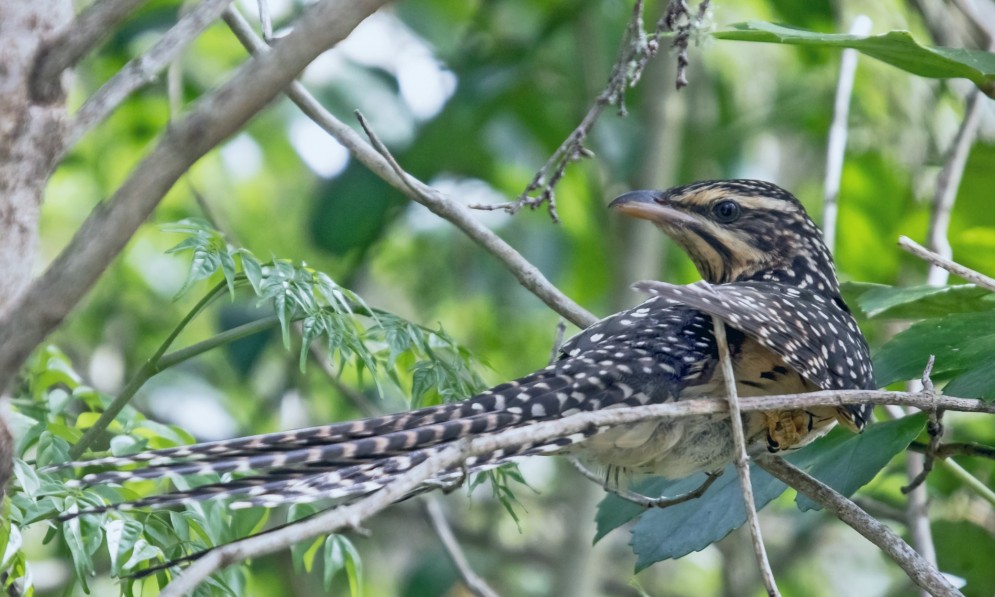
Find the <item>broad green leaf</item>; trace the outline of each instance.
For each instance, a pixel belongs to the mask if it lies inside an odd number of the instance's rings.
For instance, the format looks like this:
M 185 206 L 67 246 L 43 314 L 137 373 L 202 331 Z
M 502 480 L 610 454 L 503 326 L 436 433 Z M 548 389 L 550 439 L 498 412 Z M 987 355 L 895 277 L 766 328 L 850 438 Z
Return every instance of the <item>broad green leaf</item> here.
M 995 398 L 995 367 L 982 362 L 977 366 L 957 375 L 944 386 L 943 391 L 952 396 L 989 399 Z
M 995 539 L 990 532 L 968 521 L 939 520 L 932 523 L 932 530 L 937 553 L 938 564 L 941 571 L 959 576 L 968 582 L 961 589 L 966 597 L 991 597 L 995 592 L 995 576 L 991 571 L 992 555 L 995 551 Z
M 637 556 L 637 571 L 661 560 L 681 557 L 693 551 L 701 550 L 743 524 L 746 518 L 737 476 L 731 464 L 701 498 L 667 508 L 648 511 L 624 502 L 615 496 L 606 497 L 598 512 L 598 538 L 643 512 L 632 530 L 631 544 Z M 788 460 L 848 497 L 873 478 L 896 454 L 906 448 L 924 426 L 924 414 L 870 426 L 863 434 L 855 435 L 839 428 L 796 453 L 786 456 Z M 757 509 L 761 508 L 783 492 L 786 486 L 755 466 L 751 466 L 751 476 Z M 646 495 L 660 495 L 654 489 L 663 488 L 668 496 L 676 496 L 696 488 L 705 478 L 701 475 L 675 482 L 656 480 L 639 488 Z M 803 498 L 798 498 L 799 507 L 805 510 L 813 506 Z
M 988 96 L 995 96 L 995 54 L 983 51 L 923 46 L 917 43 L 908 31 L 892 31 L 881 35 L 864 37 L 847 34 L 822 33 L 759 21 L 750 21 L 733 25 L 731 30 L 714 32 L 713 36 L 719 39 L 828 47 L 852 48 L 864 54 L 911 73 L 928 78 L 965 78 L 971 80 Z
M 945 316 L 953 313 L 974 312 L 995 309 L 995 295 L 985 289 L 970 284 L 940 287 L 930 286 L 895 287 L 873 284 L 848 282 L 843 285 L 845 294 L 851 303 L 855 303 L 868 318 L 893 319 L 922 319 Z
M 916 323 L 884 345 L 874 356 L 876 379 L 880 387 L 899 381 L 919 378 L 930 355 L 935 355 L 934 379 L 947 378 L 951 380 L 947 388 L 948 393 L 965 397 L 995 398 L 995 385 L 990 383 L 991 355 L 995 353 L 995 310 L 983 312 L 956 314 L 941 318 L 926 320 Z
M 637 556 L 636 571 L 640 571 L 658 561 L 681 557 L 689 553 L 703 549 L 743 524 L 746 517 L 738 478 L 735 470 L 731 464 L 703 497 L 668 508 L 651 510 L 642 515 L 633 527 L 630 544 Z M 761 508 L 785 491 L 785 485 L 757 467 L 751 465 L 751 478 L 757 509 Z
M 914 415 L 870 425 L 863 433 L 856 435 L 840 428 L 815 441 L 806 451 L 818 456 L 808 460 L 808 466 L 802 466 L 803 470 L 845 495 L 850 496 L 874 478 L 877 474 L 895 455 L 904 450 L 922 431 L 925 425 L 926 413 Z M 805 496 L 799 493 L 795 501 L 803 511 L 819 507 Z
M 647 512 L 645 508 L 633 502 L 623 499 L 614 493 L 609 493 L 598 505 L 595 519 L 597 531 L 593 542 L 597 542 L 611 531 Z M 670 498 L 679 496 L 694 490 L 706 480 L 706 476 L 702 473 L 693 475 L 679 480 L 670 480 L 659 477 L 648 478 L 634 484 L 631 489 L 641 495 L 666 497 Z M 734 474 L 734 470 L 730 469 L 724 472 L 730 472 Z M 717 486 L 713 485 L 709 493 Z

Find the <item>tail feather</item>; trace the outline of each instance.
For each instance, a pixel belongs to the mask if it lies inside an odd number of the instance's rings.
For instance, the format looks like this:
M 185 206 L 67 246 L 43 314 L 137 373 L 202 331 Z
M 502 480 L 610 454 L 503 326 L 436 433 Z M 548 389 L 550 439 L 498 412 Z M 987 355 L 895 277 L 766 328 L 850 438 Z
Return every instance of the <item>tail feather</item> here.
M 483 392 L 472 399 L 458 403 L 428 407 L 412 411 L 386 415 L 360 420 L 293 430 L 149 451 L 136 454 L 67 462 L 46 468 L 44 472 L 54 472 L 73 468 L 120 467 L 133 465 L 168 466 L 179 461 L 187 462 L 256 455 L 310 446 L 333 444 L 380 436 L 437 424 L 441 424 L 478 415 L 503 411 L 506 405 L 505 395 L 520 387 L 526 388 L 542 380 L 556 377 L 552 366 L 519 380 L 505 383 Z M 566 378 L 560 376 L 560 387 L 566 384 Z
M 598 374 L 570 376 L 552 367 L 517 381 L 506 383 L 463 403 L 435 407 L 354 422 L 152 452 L 130 456 L 72 463 L 74 467 L 145 465 L 133 470 L 114 470 L 91 473 L 67 483 L 78 486 L 193 475 L 234 473 L 246 476 L 135 501 L 66 514 L 65 518 L 114 509 L 167 506 L 203 500 L 242 496 L 232 507 L 267 506 L 314 501 L 327 498 L 340 500 L 378 490 L 443 447 L 460 438 L 484 435 L 542 420 L 558 418 L 577 411 L 648 402 L 649 398 L 616 381 L 623 374 L 609 363 L 599 364 Z M 427 483 L 424 489 L 438 486 L 440 482 L 516 456 L 555 451 L 600 431 L 595 429 L 539 444 L 528 443 L 471 459 Z

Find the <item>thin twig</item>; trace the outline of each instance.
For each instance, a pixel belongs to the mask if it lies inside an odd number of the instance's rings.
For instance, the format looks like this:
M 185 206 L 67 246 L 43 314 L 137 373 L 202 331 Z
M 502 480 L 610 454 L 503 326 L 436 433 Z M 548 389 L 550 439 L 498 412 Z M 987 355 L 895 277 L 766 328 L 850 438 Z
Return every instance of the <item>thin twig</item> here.
M 268 0 L 257 0 L 259 17 L 263 40 L 268 44 L 272 44 L 274 37 L 271 14 L 269 7 Z
M 452 562 L 457 569 L 465 584 L 468 591 L 477 597 L 498 597 L 498 595 L 470 566 L 467 559 L 453 533 L 444 513 L 439 499 L 433 496 L 429 496 L 424 499 L 425 508 L 430 522 L 436 534 L 442 542 L 444 547 Z
M 199 99 L 187 116 L 170 127 L 153 150 L 138 164 L 115 194 L 95 208 L 63 251 L 0 320 L 0 387 L 6 387 L 28 355 L 63 319 L 78 303 L 178 179 L 203 155 L 237 130 L 262 109 L 315 57 L 347 36 L 355 26 L 389 0 L 324 0 L 305 9 L 294 31 L 275 44 L 271 53 L 256 57 L 239 67 L 228 81 Z
M 66 150 L 76 144 L 87 132 L 107 118 L 133 91 L 155 80 L 159 73 L 178 57 L 183 50 L 191 43 L 212 23 L 217 20 L 231 0 L 203 0 L 179 19 L 176 24 L 159 39 L 146 53 L 131 60 L 87 100 L 74 117 L 65 141 Z
M 927 477 L 933 468 L 934 460 L 941 441 L 943 432 L 942 422 L 943 410 L 934 407 L 929 410 L 929 419 L 927 425 L 927 430 L 930 437 L 929 450 L 925 453 L 920 471 L 914 475 L 909 484 L 901 488 L 902 494 L 908 494 L 925 482 Z M 921 382 L 924 392 L 935 397 L 936 391 L 931 378 L 931 374 L 935 361 L 935 355 L 930 355 L 922 376 Z M 925 495 L 922 495 L 923 507 L 925 509 Z
M 941 444 L 933 451 L 937 458 L 943 459 L 955 456 L 964 456 L 985 458 L 995 460 L 995 447 L 975 443 L 957 442 Z M 924 453 L 933 450 L 929 444 L 915 442 L 910 445 L 908 449 L 915 452 Z
M 750 474 L 749 462 L 733 367 L 726 336 L 725 325 L 721 319 L 713 316 L 712 320 L 714 333 L 724 380 L 726 398 L 729 409 L 731 426 L 734 443 L 734 462 L 739 479 L 755 555 L 767 593 L 772 597 L 780 595 L 769 562 L 763 540 L 756 509 Z
M 922 259 L 968 281 L 991 291 L 995 293 L 995 280 L 989 277 L 929 250 L 907 237 L 900 236 L 898 243 L 901 248 Z
M 505 265 L 521 284 L 556 312 L 579 327 L 586 327 L 596 322 L 597 318 L 568 298 L 547 280 L 538 269 L 498 236 L 477 221 L 465 207 L 449 199 L 440 191 L 421 182 L 409 174 L 399 175 L 388 161 L 352 129 L 330 113 L 297 81 L 284 88 L 287 96 L 312 120 L 347 148 L 362 163 L 386 182 L 413 200 L 423 205 L 437 215 L 451 222 Z M 266 52 L 269 48 L 255 34 L 247 22 L 233 7 L 229 7 L 222 17 L 244 46 L 254 53 Z
M 756 460 L 759 465 L 774 476 L 822 506 L 877 546 L 900 566 L 914 583 L 938 597 L 963 596 L 936 568 L 922 557 L 889 528 L 869 515 L 844 496 L 781 458 L 773 455 L 762 455 Z
M 37 102 L 46 103 L 59 93 L 59 81 L 63 72 L 74 66 L 90 51 L 95 48 L 114 31 L 121 22 L 146 0 L 104 0 L 92 3 L 80 12 L 73 21 L 64 28 L 60 34 L 48 41 L 40 51 L 32 75 L 32 94 Z
M 623 488 L 610 486 L 603 478 L 585 466 L 576 458 L 567 459 L 575 469 L 584 477 L 602 487 L 605 491 L 613 494 L 624 500 L 641 506 L 645 508 L 655 508 L 662 509 L 683 503 L 701 497 L 707 490 L 719 477 L 721 473 L 708 473 L 705 481 L 695 489 L 672 498 L 663 496 L 652 498 Z
M 836 225 L 838 210 L 838 199 L 847 139 L 849 110 L 859 53 L 850 47 L 842 52 L 840 62 L 840 69 L 835 96 L 833 117 L 828 136 L 827 161 L 824 185 L 823 230 L 825 244 L 832 253 L 835 245 Z M 850 35 L 866 36 L 871 32 L 872 20 L 865 15 L 858 15 L 854 20 L 849 31 Z
M 546 203 L 553 222 L 558 221 L 556 205 L 555 188 L 570 164 L 594 155 L 584 144 L 594 125 L 606 107 L 616 106 L 620 115 L 627 115 L 624 100 L 626 90 L 637 84 L 648 63 L 659 51 L 661 38 L 670 36 L 675 38 L 671 46 L 677 51 L 677 90 L 687 85 L 686 70 L 688 65 L 687 50 L 693 32 L 700 27 L 710 6 L 710 0 L 702 0 L 693 15 L 684 0 L 670 0 L 663 14 L 656 24 L 654 31 L 648 34 L 644 30 L 644 0 L 637 0 L 623 37 L 618 54 L 605 87 L 596 98 L 578 126 L 572 131 L 537 172 L 525 190 L 513 202 L 485 205 L 471 205 L 471 209 L 488 210 L 501 210 L 513 215 L 525 207 L 535 209 Z
M 948 260 L 952 258 L 952 249 L 948 237 L 948 230 L 953 207 L 970 150 L 976 138 L 982 110 L 987 101 L 978 90 L 974 88 L 968 96 L 964 118 L 955 136 L 947 159 L 937 179 L 927 245 L 938 255 Z M 935 263 L 930 267 L 927 279 L 928 285 L 941 286 L 946 284 L 949 270 Z

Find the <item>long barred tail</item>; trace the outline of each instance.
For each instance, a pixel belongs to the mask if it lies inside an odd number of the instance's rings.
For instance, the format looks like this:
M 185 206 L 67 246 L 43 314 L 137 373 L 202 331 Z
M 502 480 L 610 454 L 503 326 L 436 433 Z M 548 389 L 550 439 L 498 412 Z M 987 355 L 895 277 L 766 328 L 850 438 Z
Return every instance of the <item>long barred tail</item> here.
M 493 388 L 468 401 L 358 421 L 148 452 L 133 455 L 67 463 L 54 469 L 108 467 L 115 469 L 87 474 L 66 484 L 80 486 L 196 475 L 233 473 L 235 477 L 215 483 L 138 500 L 64 513 L 62 519 L 114 509 L 127 510 L 144 507 L 162 507 L 211 499 L 235 499 L 230 507 L 273 506 L 330 499 L 347 502 L 382 488 L 435 453 L 463 437 L 487 435 L 539 421 L 618 404 L 644 404 L 648 399 L 617 380 L 624 373 L 609 364 L 598 364 L 594 372 L 575 376 L 578 366 L 595 364 L 586 356 Z M 463 475 L 490 468 L 511 457 L 552 452 L 582 440 L 598 430 L 593 430 L 541 443 L 528 443 L 466 460 L 425 483 L 419 492 L 459 480 Z M 120 470 L 131 465 L 142 468 Z

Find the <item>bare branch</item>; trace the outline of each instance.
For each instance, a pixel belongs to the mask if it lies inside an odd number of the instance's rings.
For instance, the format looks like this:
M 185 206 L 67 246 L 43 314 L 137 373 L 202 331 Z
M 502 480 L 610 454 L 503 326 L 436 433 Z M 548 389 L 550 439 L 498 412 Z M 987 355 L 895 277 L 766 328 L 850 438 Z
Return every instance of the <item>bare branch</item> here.
M 497 593 L 471 568 L 447 521 L 439 500 L 434 497 L 430 496 L 425 499 L 425 509 L 433 529 L 442 542 L 444 547 L 452 562 L 457 569 L 469 592 L 477 597 L 498 597 Z
M 736 379 L 728 346 L 724 322 L 713 315 L 712 321 L 723 377 L 734 443 L 734 462 L 739 480 L 750 533 L 757 562 L 767 593 L 772 597 L 780 596 L 764 545 L 756 508 L 750 475 L 749 460 L 736 386 Z
M 969 282 L 995 292 L 995 280 L 989 277 L 929 250 L 907 237 L 900 236 L 898 243 L 901 248 L 912 254 Z
M 777 478 L 794 488 L 825 508 L 877 546 L 897 563 L 916 584 L 937 597 L 953 597 L 962 595 L 936 568 L 917 553 L 886 525 L 873 518 L 844 496 L 777 456 L 764 455 L 756 460 L 760 466 Z
M 675 38 L 672 47 L 678 52 L 677 89 L 686 86 L 687 50 L 693 31 L 701 25 L 710 5 L 710 0 L 702 0 L 695 15 L 691 13 L 685 0 L 670 0 L 664 13 L 658 21 L 653 32 L 647 35 L 644 29 L 644 0 L 637 0 L 635 4 L 607 84 L 578 125 L 537 172 L 530 183 L 516 201 L 492 205 L 472 205 L 472 209 L 501 210 L 513 215 L 525 207 L 535 209 L 546 203 L 553 222 L 558 221 L 556 208 L 555 187 L 562 178 L 569 164 L 594 155 L 583 144 L 606 106 L 617 106 L 620 115 L 627 114 L 624 102 L 625 91 L 637 84 L 648 63 L 659 51 L 661 38 L 671 35 Z
M 138 165 L 112 198 L 95 208 L 64 251 L 21 297 L 18 308 L 13 309 L 0 320 L 0 385 L 8 384 L 26 357 L 79 301 L 179 177 L 200 157 L 239 128 L 260 110 L 316 56 L 345 37 L 355 26 L 388 0 L 326 0 L 310 7 L 302 16 L 295 31 L 275 44 L 272 52 L 255 58 L 240 67 L 229 81 L 201 99 L 187 117 L 175 123 L 164 135 L 154 150 Z
M 968 456 L 985 458 L 995 460 L 995 447 L 988 446 L 975 443 L 969 443 L 955 442 L 951 443 L 941 444 L 935 451 L 936 456 L 941 459 L 956 456 Z M 925 453 L 931 449 L 930 444 L 914 443 L 909 446 L 909 450 L 921 453 Z
M 930 438 L 929 449 L 922 458 L 916 457 L 910 458 L 908 464 L 911 480 L 907 486 L 901 488 L 902 494 L 909 494 L 923 483 L 932 469 L 933 465 L 943 432 L 942 421 L 943 411 L 934 407 L 929 410 L 929 420 L 927 424 L 927 428 Z M 930 355 L 922 377 L 922 388 L 925 393 L 935 396 L 936 392 L 931 378 L 931 374 L 935 361 L 935 355 Z M 918 492 L 914 499 L 910 496 L 909 510 L 921 510 L 920 517 L 928 522 L 926 517 L 927 497 L 924 492 Z M 935 552 L 932 557 L 924 553 L 924 557 L 931 562 L 935 562 Z M 915 467 L 922 467 L 918 472 L 914 472 Z M 929 541 L 930 547 L 933 541 Z
M 168 31 L 144 54 L 131 60 L 88 99 L 75 115 L 65 145 L 67 149 L 79 141 L 86 133 L 104 120 L 135 90 L 151 82 L 194 40 L 212 23 L 217 20 L 231 0 L 203 0 L 199 4 L 181 17 L 176 24 Z
M 834 104 L 833 120 L 830 126 L 827 153 L 827 161 L 824 185 L 824 200 L 822 228 L 825 242 L 831 253 L 834 251 L 838 208 L 838 198 L 847 138 L 849 110 L 859 53 L 853 49 L 844 49 L 841 55 L 840 70 Z M 854 20 L 848 32 L 852 35 L 866 36 L 870 33 L 872 24 L 871 19 L 864 15 L 858 15 Z
M 60 79 L 63 71 L 76 65 L 88 52 L 96 47 L 108 36 L 112 33 L 121 22 L 146 0 L 102 0 L 89 5 L 55 37 L 47 42 L 40 51 L 31 78 L 32 93 L 37 102 L 44 103 L 52 101 L 61 91 Z
M 934 196 L 933 209 L 928 237 L 928 247 L 945 259 L 952 259 L 952 249 L 948 237 L 948 229 L 953 206 L 971 147 L 976 137 L 983 107 L 987 101 L 978 90 L 974 89 L 969 93 L 964 118 L 955 136 L 947 159 L 938 177 Z M 946 285 L 948 277 L 948 270 L 937 264 L 932 264 L 928 272 L 927 283 L 936 286 Z
M 301 84 L 294 82 L 285 90 L 288 97 L 312 120 L 347 148 L 362 163 L 386 182 L 413 200 L 423 205 L 437 215 L 451 222 L 505 265 L 522 285 L 556 312 L 579 327 L 586 327 L 597 321 L 595 317 L 564 295 L 547 280 L 539 270 L 499 237 L 475 219 L 468 209 L 449 199 L 438 190 L 425 184 L 409 174 L 399 174 L 390 163 L 357 133 L 326 110 Z M 248 24 L 234 8 L 229 8 L 222 16 L 244 46 L 254 53 L 267 52 L 267 47 L 253 32 Z

